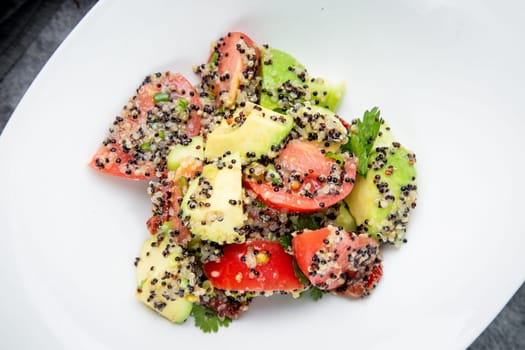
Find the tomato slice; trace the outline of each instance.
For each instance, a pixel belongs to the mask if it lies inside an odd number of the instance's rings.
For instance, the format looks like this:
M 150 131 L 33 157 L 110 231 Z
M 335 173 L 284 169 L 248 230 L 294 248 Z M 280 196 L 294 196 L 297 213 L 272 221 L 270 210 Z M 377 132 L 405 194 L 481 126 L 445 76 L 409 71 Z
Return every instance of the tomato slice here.
M 337 293 L 351 297 L 360 297 L 368 294 L 382 276 L 381 256 L 379 252 L 379 244 L 373 239 L 365 235 L 358 235 L 347 232 L 337 227 L 330 226 L 317 230 L 300 232 L 292 239 L 292 246 L 297 263 L 302 272 L 306 275 L 312 284 L 323 290 L 333 290 Z
M 150 178 L 154 172 L 154 168 L 148 164 L 141 167 L 140 172 L 133 173 L 133 167 L 130 162 L 133 158 L 131 154 L 124 152 L 120 144 L 116 143 L 104 145 L 99 148 L 88 165 L 92 168 L 104 173 L 121 177 L 127 177 L 136 180 L 144 180 Z
M 316 211 L 332 206 L 347 196 L 353 188 L 356 174 L 357 164 L 355 158 L 348 155 L 343 155 L 345 162 L 343 169 L 332 159 L 328 158 L 314 145 L 308 142 L 299 140 L 292 140 L 281 152 L 276 162 L 276 166 L 283 175 L 283 183 L 281 187 L 272 183 L 256 181 L 245 179 L 245 185 L 256 193 L 260 200 L 270 207 L 276 209 L 290 212 L 305 213 Z M 326 185 L 330 186 L 325 194 Z
M 192 106 L 190 113 L 190 117 L 186 124 L 185 129 L 187 136 L 191 137 L 199 135 L 201 127 L 201 117 L 198 112 L 200 108 L 200 100 L 198 94 L 190 82 L 182 75 L 178 73 L 174 75 L 169 77 L 170 84 L 176 87 L 177 92 L 180 96 L 188 98 Z
M 217 52 L 218 79 L 215 86 L 216 100 L 217 107 L 221 107 L 230 108 L 235 105 L 236 99 L 240 89 L 242 80 L 250 80 L 255 77 L 260 54 L 260 50 L 246 34 L 239 32 L 230 32 L 219 40 L 214 52 Z M 213 53 L 210 57 L 210 62 L 213 58 Z
M 155 176 L 159 160 L 155 158 L 150 150 L 151 142 L 164 142 L 156 149 L 166 149 L 170 142 L 169 134 L 163 139 L 151 139 L 154 132 L 147 117 L 153 113 L 155 106 L 155 95 L 160 92 L 165 92 L 170 95 L 170 99 L 183 98 L 187 101 L 190 110 L 188 119 L 185 123 L 183 129 L 186 136 L 191 137 L 199 134 L 201 126 L 201 119 L 198 113 L 200 106 L 199 96 L 188 80 L 178 73 L 165 72 L 149 76 L 139 88 L 136 95 L 131 98 L 119 116 L 117 116 L 110 129 L 110 133 L 89 163 L 90 167 L 103 173 L 138 180 L 148 179 Z
M 300 282 L 294 271 L 292 256 L 286 253 L 282 247 L 278 242 L 261 240 L 255 240 L 240 244 L 232 244 L 224 246 L 224 252 L 219 261 L 209 262 L 204 265 L 204 270 L 207 276 L 215 287 L 223 290 L 267 292 L 303 290 L 306 287 Z

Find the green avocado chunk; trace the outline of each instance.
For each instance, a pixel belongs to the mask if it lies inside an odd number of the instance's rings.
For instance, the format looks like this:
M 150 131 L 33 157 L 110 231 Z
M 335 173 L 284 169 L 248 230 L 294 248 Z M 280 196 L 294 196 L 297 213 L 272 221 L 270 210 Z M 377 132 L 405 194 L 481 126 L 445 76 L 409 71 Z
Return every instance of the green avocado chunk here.
M 195 287 L 197 282 L 192 267 L 192 258 L 186 255 L 182 248 L 171 240 L 167 232 L 161 232 L 144 241 L 136 266 L 137 288 L 136 295 L 138 299 L 167 319 L 175 323 L 182 323 L 188 318 L 193 306 L 192 300 L 196 300 L 199 288 Z M 160 283 L 168 273 L 171 277 L 167 283 Z
M 369 169 L 365 178 L 358 176 L 353 190 L 345 200 L 349 207 L 351 214 L 356 220 L 358 232 L 370 234 L 381 243 L 391 243 L 399 246 L 404 239 L 410 213 L 416 205 L 417 189 L 416 183 L 415 154 L 402 146 L 394 140 L 389 127 L 383 124 L 380 129 L 369 158 Z
M 336 218 L 336 224 L 341 227 L 343 227 L 344 230 L 348 232 L 355 232 L 357 227 L 356 224 L 355 220 L 350 213 L 348 208 L 346 202 L 342 201 L 340 203 L 339 212 Z
M 182 219 L 193 234 L 204 240 L 216 242 L 220 244 L 229 243 L 243 243 L 245 238 L 238 232 L 244 221 L 242 201 L 242 184 L 241 159 L 238 152 L 224 157 L 204 166 L 201 175 L 192 180 L 181 205 Z
M 246 103 L 245 106 L 238 109 L 231 115 L 223 120 L 207 137 L 204 154 L 208 161 L 224 156 L 227 152 L 239 154 L 243 165 L 247 164 L 259 158 L 264 155 L 269 156 L 276 149 L 278 149 L 281 143 L 291 130 L 294 124 L 292 117 L 275 112 L 252 103 Z
M 179 166 L 182 159 L 189 157 L 197 158 L 202 160 L 204 157 L 204 144 L 202 136 L 195 136 L 191 138 L 191 141 L 186 145 L 178 144 L 171 147 L 167 159 L 168 170 L 176 170 Z
M 321 78 L 313 78 L 309 76 L 307 70 L 292 56 L 282 51 L 271 48 L 263 50 L 261 74 L 262 79 L 260 104 L 269 109 L 286 111 L 297 103 L 309 101 L 314 105 L 318 105 L 329 109 L 335 111 L 343 97 L 345 89 L 343 81 L 335 84 Z

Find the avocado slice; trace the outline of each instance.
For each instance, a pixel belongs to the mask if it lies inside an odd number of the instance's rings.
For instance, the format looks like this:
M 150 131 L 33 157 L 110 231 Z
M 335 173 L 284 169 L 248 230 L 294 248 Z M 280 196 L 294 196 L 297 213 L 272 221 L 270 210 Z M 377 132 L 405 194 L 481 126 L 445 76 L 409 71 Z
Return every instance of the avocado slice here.
M 242 201 L 242 187 L 241 158 L 237 152 L 226 156 L 204 166 L 201 175 L 191 181 L 187 192 L 183 199 L 181 206 L 183 221 L 193 234 L 204 240 L 208 240 L 222 244 L 227 243 L 242 243 L 246 239 L 238 232 L 244 221 Z
M 348 140 L 347 136 L 348 132 L 337 115 L 329 109 L 313 105 L 306 101 L 305 103 L 297 104 L 286 113 L 292 117 L 293 117 L 295 125 L 294 128 L 304 139 L 308 139 L 310 141 L 318 141 L 324 143 L 328 142 L 333 143 L 345 144 Z
M 193 306 L 192 300 L 196 300 L 202 289 L 196 286 L 197 282 L 192 267 L 192 259 L 186 254 L 182 248 L 171 240 L 168 232 L 161 232 L 144 241 L 141 252 L 136 264 L 137 289 L 136 294 L 137 298 L 167 319 L 175 323 L 182 323 L 188 318 Z M 169 280 L 164 276 L 170 276 Z
M 264 155 L 268 156 L 278 150 L 281 143 L 291 130 L 294 124 L 292 117 L 275 112 L 252 103 L 246 103 L 244 107 L 238 109 L 230 116 L 224 119 L 211 133 L 207 135 L 206 145 L 204 154 L 208 161 L 221 157 L 228 152 L 239 154 L 243 165 L 247 164 L 259 158 Z
M 269 109 L 286 111 L 297 103 L 306 101 L 310 101 L 314 105 L 318 105 L 329 109 L 335 111 L 343 97 L 345 91 L 344 82 L 332 83 L 327 80 L 320 78 L 313 78 L 309 76 L 307 70 L 292 56 L 285 52 L 272 48 L 268 48 L 263 51 L 261 74 L 262 78 L 260 104 Z
M 341 227 L 343 227 L 344 230 L 348 232 L 355 232 L 357 228 L 356 222 L 353 216 L 351 215 L 349 210 L 345 201 L 341 201 L 340 203 L 339 212 L 336 218 L 336 224 Z
M 191 138 L 191 141 L 186 145 L 178 144 L 170 148 L 170 151 L 167 157 L 167 164 L 169 170 L 176 170 L 179 166 L 182 159 L 189 157 L 197 158 L 202 160 L 204 157 L 204 142 L 202 136 L 195 136 Z
M 370 234 L 380 242 L 392 243 L 398 246 L 403 242 L 410 213 L 416 205 L 417 189 L 416 183 L 415 154 L 396 142 L 388 126 L 382 123 L 378 136 L 374 142 L 373 151 L 369 158 L 369 169 L 365 178 L 358 176 L 353 190 L 345 200 L 349 207 L 351 214 L 356 220 L 358 232 Z

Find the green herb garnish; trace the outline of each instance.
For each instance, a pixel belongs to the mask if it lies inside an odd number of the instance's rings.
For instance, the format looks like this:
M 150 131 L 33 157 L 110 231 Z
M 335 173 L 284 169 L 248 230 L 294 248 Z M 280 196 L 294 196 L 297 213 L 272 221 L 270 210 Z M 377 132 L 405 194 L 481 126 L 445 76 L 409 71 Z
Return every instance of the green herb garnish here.
M 189 103 L 186 99 L 182 98 L 180 99 L 179 99 L 178 103 L 178 107 L 180 111 L 184 111 L 188 105 Z
M 209 65 L 209 67 L 212 71 L 216 66 L 218 61 L 219 55 L 217 51 L 214 51 L 211 58 Z
M 198 304 L 194 304 L 192 309 L 191 314 L 194 318 L 195 326 L 201 329 L 204 333 L 217 332 L 220 327 L 228 327 L 231 322 L 231 319 L 226 317 L 222 318 L 217 315 L 214 311 L 208 308 Z
M 154 95 L 154 102 L 156 103 L 169 101 L 169 97 L 170 97 L 168 93 L 164 92 L 160 92 Z
M 368 111 L 365 111 L 362 121 L 360 120 L 357 121 L 357 133 L 351 135 L 349 141 L 341 147 L 342 150 L 351 152 L 359 158 L 358 174 L 365 178 L 368 170 L 368 156 L 369 156 L 373 145 L 378 133 L 382 120 L 380 117 L 380 111 L 377 106 Z
M 316 301 L 320 299 L 324 296 L 324 292 L 320 289 L 314 286 L 312 286 L 309 292 L 310 295 L 312 299 Z
M 146 151 L 151 149 L 151 142 L 145 142 L 140 145 L 140 149 L 143 151 Z
M 296 216 L 290 216 L 289 218 L 295 230 L 302 230 L 306 229 L 315 230 L 320 228 L 321 227 L 317 217 L 313 215 L 298 215 Z
M 294 258 L 293 263 L 294 272 L 298 279 L 300 283 L 304 284 L 308 284 L 310 283 L 308 279 L 303 273 L 300 269 L 295 260 Z
M 181 176 L 178 181 L 180 191 L 183 196 L 185 193 L 186 187 L 188 183 L 188 179 L 184 176 Z
M 285 250 L 289 248 L 291 245 L 292 240 L 292 236 L 289 234 L 285 234 L 287 235 L 284 235 L 279 238 L 279 242 L 281 245 Z

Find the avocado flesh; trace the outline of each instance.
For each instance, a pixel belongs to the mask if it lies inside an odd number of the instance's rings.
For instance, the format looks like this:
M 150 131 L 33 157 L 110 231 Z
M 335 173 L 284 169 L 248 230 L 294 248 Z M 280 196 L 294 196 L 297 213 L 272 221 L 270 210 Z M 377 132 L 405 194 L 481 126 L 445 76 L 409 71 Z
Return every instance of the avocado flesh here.
M 242 186 L 241 159 L 238 153 L 234 153 L 204 166 L 201 175 L 192 180 L 181 205 L 183 220 L 192 233 L 202 239 L 220 243 L 243 243 L 245 238 L 237 232 L 244 222 L 244 217 L 242 203 Z
M 184 253 L 182 248 L 171 241 L 168 233 L 160 233 L 146 240 L 143 244 L 137 265 L 136 274 L 138 286 L 136 295 L 138 299 L 167 319 L 175 323 L 182 323 L 189 317 L 193 304 L 190 300 L 194 295 L 198 288 L 193 288 L 193 292 L 189 293 L 187 289 L 190 285 L 195 284 L 195 275 L 191 270 L 191 265 L 189 259 Z M 165 277 L 167 273 L 172 276 L 164 285 Z M 179 293 L 185 295 L 181 297 Z
M 178 144 L 172 147 L 171 148 L 167 158 L 167 164 L 169 170 L 175 170 L 179 167 L 180 163 L 184 158 L 191 157 L 201 159 L 203 159 L 204 143 L 202 136 L 194 136 L 191 140 L 187 145 Z
M 402 242 L 405 234 L 409 216 L 416 203 L 417 187 L 415 182 L 416 172 L 414 165 L 415 158 L 414 154 L 394 141 L 391 133 L 388 128 L 383 125 L 380 129 L 381 136 L 377 138 L 373 148 L 374 149 L 369 158 L 370 167 L 365 178 L 357 176 L 353 190 L 345 200 L 349 207 L 350 211 L 356 222 L 358 232 L 370 234 L 378 241 L 398 245 Z M 381 158 L 387 159 L 385 163 Z
M 308 101 L 312 102 L 312 104 L 321 106 L 329 109 L 335 111 L 342 100 L 345 90 L 344 82 L 336 83 L 332 83 L 327 80 L 320 78 L 311 78 L 302 64 L 301 64 L 292 56 L 280 50 L 269 48 L 264 51 L 263 55 L 261 73 L 262 78 L 260 103 L 262 106 L 272 110 L 287 110 L 297 103 Z
M 350 213 L 345 202 L 341 201 L 340 203 L 339 212 L 336 218 L 336 224 L 341 227 L 343 227 L 344 230 L 348 232 L 355 232 L 357 228 L 356 222 L 352 215 Z
M 206 145 L 204 154 L 208 161 L 222 157 L 227 152 L 239 154 L 243 165 L 260 158 L 264 155 L 269 156 L 272 152 L 272 148 L 278 147 L 291 130 L 294 124 L 292 117 L 275 112 L 261 107 L 252 103 L 246 103 L 245 107 L 239 109 L 235 112 L 234 117 L 225 120 L 207 136 Z M 242 124 L 234 120 L 244 119 Z

